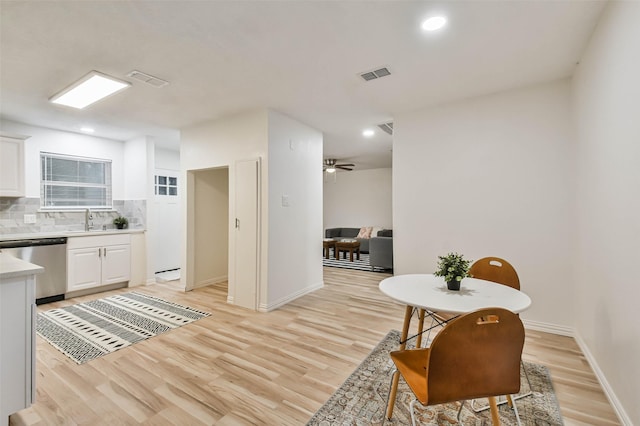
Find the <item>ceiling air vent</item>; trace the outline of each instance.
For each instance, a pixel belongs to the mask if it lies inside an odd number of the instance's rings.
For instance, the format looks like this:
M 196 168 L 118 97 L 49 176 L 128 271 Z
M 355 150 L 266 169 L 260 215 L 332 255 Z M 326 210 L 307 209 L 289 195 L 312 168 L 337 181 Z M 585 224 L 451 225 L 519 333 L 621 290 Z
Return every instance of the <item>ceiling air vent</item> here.
M 393 135 L 393 122 L 390 122 L 386 123 L 380 124 L 377 126 L 390 135 Z
M 361 78 L 362 78 L 366 81 L 368 81 L 386 76 L 390 75 L 391 74 L 388 68 L 385 67 L 371 71 L 366 72 L 359 74 Z
M 127 74 L 127 76 L 157 88 L 163 87 L 169 84 L 169 82 L 161 79 L 139 71 L 133 70 Z

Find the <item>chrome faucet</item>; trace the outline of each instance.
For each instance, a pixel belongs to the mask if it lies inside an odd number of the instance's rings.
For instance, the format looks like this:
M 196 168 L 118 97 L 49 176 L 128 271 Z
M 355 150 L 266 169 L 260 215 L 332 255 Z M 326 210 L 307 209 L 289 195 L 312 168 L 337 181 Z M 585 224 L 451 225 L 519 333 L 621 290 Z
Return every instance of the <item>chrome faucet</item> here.
M 85 231 L 89 231 L 93 229 L 93 216 L 90 210 L 90 209 L 87 208 L 85 211 Z

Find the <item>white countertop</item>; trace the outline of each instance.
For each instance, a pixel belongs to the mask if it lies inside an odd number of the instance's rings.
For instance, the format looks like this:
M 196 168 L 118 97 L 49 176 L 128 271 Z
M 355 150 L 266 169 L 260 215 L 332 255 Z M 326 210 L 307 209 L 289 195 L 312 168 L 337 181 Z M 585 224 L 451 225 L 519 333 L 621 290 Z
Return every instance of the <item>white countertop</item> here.
M 0 235 L 0 241 L 7 241 L 25 239 L 51 238 L 60 237 L 69 237 L 94 236 L 99 235 L 122 234 L 128 234 L 141 233 L 145 232 L 145 229 L 132 229 L 126 228 L 128 229 L 117 230 L 119 229 L 98 230 L 86 231 L 82 230 L 76 231 L 63 231 L 43 232 L 35 233 L 13 234 L 4 234 Z
M 0 253 L 0 284 L 4 283 L 4 280 L 9 278 L 35 274 L 39 274 L 44 272 L 44 268 L 40 266 L 33 264 L 6 254 Z

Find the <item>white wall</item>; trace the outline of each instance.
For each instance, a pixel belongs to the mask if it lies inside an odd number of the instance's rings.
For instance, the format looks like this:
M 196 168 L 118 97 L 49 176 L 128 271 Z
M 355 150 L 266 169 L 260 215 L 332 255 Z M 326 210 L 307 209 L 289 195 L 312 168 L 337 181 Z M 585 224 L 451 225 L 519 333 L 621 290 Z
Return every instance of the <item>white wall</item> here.
M 235 188 L 235 162 L 239 160 L 262 158 L 261 182 L 268 182 L 267 167 L 268 139 L 268 110 L 258 110 L 239 114 L 234 116 L 208 122 L 182 129 L 180 154 L 181 170 L 181 181 L 188 187 L 194 186 L 188 184 L 188 178 L 193 185 L 194 179 L 193 171 L 212 168 L 229 167 L 229 188 Z M 182 225 L 182 255 L 181 282 L 187 290 L 194 288 L 193 264 L 194 258 L 194 208 L 193 201 L 194 195 L 187 187 L 186 195 L 181 198 L 183 215 L 181 219 Z M 261 265 L 260 286 L 266 288 L 268 267 L 267 260 L 268 225 L 267 221 L 268 193 L 266 183 L 261 189 L 262 204 L 261 211 L 262 220 L 261 225 L 262 232 L 260 240 Z M 229 266 L 234 263 L 235 242 L 234 238 L 229 238 Z M 235 277 L 234 270 L 229 267 L 229 293 L 234 294 Z M 230 214 L 235 210 L 234 194 L 230 194 L 229 207 Z M 229 236 L 234 231 L 229 223 Z
M 123 170 L 124 176 L 124 188 L 123 199 L 128 200 L 146 200 L 145 225 L 146 229 L 143 240 L 139 237 L 132 239 L 132 278 L 131 283 L 140 283 L 138 276 L 144 275 L 146 279 L 142 282 L 151 284 L 155 282 L 154 271 L 154 258 L 159 248 L 154 239 L 162 233 L 162 229 L 154 219 L 154 206 L 147 201 L 152 199 L 154 190 L 153 183 L 154 143 L 152 137 L 142 136 L 125 142 L 123 151 L 124 165 Z
M 269 263 L 267 304 L 259 306 L 261 310 L 270 310 L 306 293 L 322 286 L 323 279 L 322 262 L 319 256 L 322 231 L 322 148 L 323 138 L 321 133 L 277 112 L 269 111 L 269 149 L 268 153 L 269 199 Z M 282 197 L 288 198 L 288 206 L 284 206 Z
M 30 137 L 25 142 L 25 185 L 26 197 L 35 198 L 40 198 L 40 151 L 93 158 L 112 160 L 112 190 L 113 199 L 120 200 L 125 199 L 124 178 L 124 143 L 120 141 L 61 131 L 14 122 L 6 120 L 1 120 L 0 125 L 2 132 L 21 135 Z
M 151 184 L 154 185 L 154 175 L 169 176 L 178 178 L 178 196 L 155 195 L 155 188 L 149 198 L 149 217 L 153 215 L 154 224 L 159 224 L 160 231 L 153 234 L 151 245 L 154 249 L 152 264 L 155 272 L 180 268 L 181 258 L 181 222 L 180 201 L 186 186 L 180 177 L 180 156 L 179 151 L 168 150 L 154 147 L 154 164 L 151 175 Z
M 397 116 L 394 121 L 393 196 L 394 260 L 396 273 L 432 273 L 435 269 L 438 256 L 456 250 L 472 260 L 487 256 L 503 257 L 515 266 L 521 279 L 522 288 L 533 300 L 532 307 L 521 315 L 525 319 L 567 327 L 573 324 L 573 299 L 575 292 L 571 278 L 569 241 L 571 224 L 571 140 L 568 81 L 561 81 L 469 100 Z
M 640 253 L 640 165 L 640 3 L 615 1 L 609 4 L 581 60 L 573 81 L 573 99 L 577 140 L 577 237 L 575 249 L 575 326 L 579 335 L 619 400 L 618 411 L 626 424 L 640 424 L 640 365 L 640 321 L 637 317 L 640 287 L 636 278 Z
M 324 211 L 323 224 L 324 229 L 339 227 L 350 227 L 359 228 L 365 226 L 376 226 L 388 229 L 392 229 L 392 168 L 387 168 L 345 172 L 338 172 L 335 179 L 331 176 L 325 177 L 323 188 Z
M 322 232 L 321 223 L 322 209 L 320 168 L 322 147 L 322 134 L 275 111 L 259 110 L 220 119 L 183 129 L 181 145 L 181 172 L 184 182 L 190 179 L 189 187 L 194 187 L 196 175 L 194 171 L 212 168 L 229 167 L 229 213 L 234 213 L 235 161 L 261 158 L 261 184 L 260 261 L 258 307 L 262 310 L 272 309 L 322 285 L 321 258 L 317 255 L 320 236 Z M 194 288 L 194 277 L 188 272 L 194 270 L 194 225 L 193 202 L 196 192 L 188 190 L 187 197 L 183 197 L 183 212 L 187 213 L 183 219 L 183 242 L 182 281 L 187 289 Z M 291 257 L 284 255 L 283 244 L 291 244 L 297 256 L 295 263 L 302 263 L 300 267 L 292 266 Z M 229 238 L 229 265 L 234 265 L 235 239 Z M 234 295 L 235 278 L 234 269 L 229 267 L 229 294 Z M 290 208 L 280 209 L 282 194 L 290 196 Z M 234 232 L 229 222 L 229 236 Z M 310 262 L 312 250 L 315 263 Z M 276 241 L 276 246 L 271 246 L 270 240 Z
M 148 145 L 153 146 L 152 138 L 144 136 L 124 142 L 124 184 L 125 186 L 124 199 L 131 200 L 146 200 L 149 190 L 148 186 L 153 183 L 153 170 L 149 170 L 147 166 L 147 155 Z
M 180 171 L 180 154 L 179 150 L 173 151 L 175 150 L 160 149 L 162 148 L 155 147 L 155 168 Z

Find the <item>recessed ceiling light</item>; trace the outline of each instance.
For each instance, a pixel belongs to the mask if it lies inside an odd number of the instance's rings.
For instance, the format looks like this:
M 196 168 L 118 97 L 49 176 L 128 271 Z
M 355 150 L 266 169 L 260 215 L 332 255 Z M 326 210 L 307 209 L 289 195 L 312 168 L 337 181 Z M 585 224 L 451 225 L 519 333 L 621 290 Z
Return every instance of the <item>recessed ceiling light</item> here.
M 423 22 L 421 26 L 423 30 L 428 31 L 435 31 L 445 26 L 448 20 L 443 16 L 434 16 L 427 19 Z
M 362 133 L 364 137 L 371 137 L 375 134 L 374 130 L 370 129 L 365 129 Z
M 116 93 L 132 85 L 126 81 L 119 80 L 96 71 L 92 71 L 67 88 L 52 97 L 50 100 L 53 103 L 69 106 L 74 108 L 81 109 L 112 94 Z
M 90 133 L 94 133 L 95 131 L 95 129 L 90 127 L 81 127 L 80 131 L 81 130 L 83 132 Z

